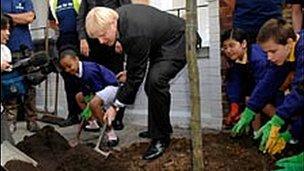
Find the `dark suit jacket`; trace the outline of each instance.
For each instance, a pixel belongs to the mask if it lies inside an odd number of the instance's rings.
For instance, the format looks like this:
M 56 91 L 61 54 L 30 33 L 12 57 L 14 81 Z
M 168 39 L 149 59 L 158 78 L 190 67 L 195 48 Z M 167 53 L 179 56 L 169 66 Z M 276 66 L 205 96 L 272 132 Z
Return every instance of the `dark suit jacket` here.
M 144 78 L 147 67 L 148 59 L 152 66 L 154 62 L 168 60 L 178 60 L 185 61 L 185 24 L 184 20 L 168 13 L 149 6 L 141 5 L 126 5 L 117 9 L 119 15 L 118 26 L 119 37 L 118 35 L 118 40 L 122 45 L 127 55 L 127 63 L 126 68 L 128 75 L 126 83 L 118 90 L 117 99 L 124 104 L 130 104 L 134 103 L 137 91 Z

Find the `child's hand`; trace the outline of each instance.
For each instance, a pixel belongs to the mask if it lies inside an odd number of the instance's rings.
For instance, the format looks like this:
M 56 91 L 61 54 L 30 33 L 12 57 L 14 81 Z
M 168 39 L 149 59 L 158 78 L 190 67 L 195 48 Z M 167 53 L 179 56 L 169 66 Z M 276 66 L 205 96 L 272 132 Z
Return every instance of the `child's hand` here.
M 104 115 L 103 120 L 104 123 L 109 125 L 110 127 L 112 123 L 112 122 L 115 118 L 117 113 L 115 109 L 111 106 L 106 112 Z

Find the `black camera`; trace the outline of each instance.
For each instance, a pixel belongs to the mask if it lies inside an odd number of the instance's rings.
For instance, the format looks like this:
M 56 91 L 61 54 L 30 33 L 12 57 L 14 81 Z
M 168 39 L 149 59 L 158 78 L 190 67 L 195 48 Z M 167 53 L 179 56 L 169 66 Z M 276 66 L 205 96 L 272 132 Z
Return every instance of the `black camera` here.
M 33 53 L 29 53 L 28 48 L 23 46 L 19 48 L 22 50 L 22 56 L 23 54 L 24 58 L 17 61 L 13 64 L 13 70 L 16 70 L 24 76 L 26 83 L 33 85 L 37 85 L 44 81 L 47 77 L 47 75 L 53 72 L 60 72 L 60 70 L 57 64 L 57 62 L 56 58 L 52 58 L 46 51 L 40 51 Z

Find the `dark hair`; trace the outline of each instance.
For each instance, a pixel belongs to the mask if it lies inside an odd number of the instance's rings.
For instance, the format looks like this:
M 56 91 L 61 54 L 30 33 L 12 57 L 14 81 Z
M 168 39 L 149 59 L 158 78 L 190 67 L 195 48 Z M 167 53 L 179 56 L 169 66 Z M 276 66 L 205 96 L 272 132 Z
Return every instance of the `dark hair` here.
M 281 19 L 271 19 L 264 23 L 259 32 L 257 37 L 257 41 L 259 44 L 262 43 L 266 42 L 271 39 L 273 39 L 276 43 L 284 45 L 288 44 L 287 43 L 288 38 L 292 38 L 295 42 L 297 37 L 296 34 L 293 29 L 292 25 L 286 22 L 285 20 Z
M 229 39 L 233 39 L 241 43 L 245 40 L 247 41 L 248 40 L 248 36 L 245 31 L 241 30 L 243 29 L 236 28 L 232 28 L 234 29 L 226 30 L 221 34 L 221 46 L 223 46 L 224 41 L 225 41 Z
M 1 13 L 1 30 L 8 29 L 8 25 L 10 24 L 10 18 L 5 15 L 2 15 Z
M 59 61 L 67 56 L 69 56 L 73 58 L 77 58 L 78 56 L 76 52 L 77 51 L 75 51 L 72 49 L 64 49 L 66 50 L 61 51 L 59 57 L 60 55 L 59 60 Z

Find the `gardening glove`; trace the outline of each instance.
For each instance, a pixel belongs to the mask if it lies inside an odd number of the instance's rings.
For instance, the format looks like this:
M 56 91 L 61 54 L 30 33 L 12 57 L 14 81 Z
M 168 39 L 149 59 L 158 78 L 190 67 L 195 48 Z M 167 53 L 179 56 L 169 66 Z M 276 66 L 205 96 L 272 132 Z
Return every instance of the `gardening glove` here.
M 88 103 L 93 99 L 94 95 L 92 94 L 88 94 L 90 95 L 86 95 L 84 98 L 84 102 L 87 104 Z
M 266 145 L 265 152 L 266 150 L 269 154 L 273 155 L 277 153 L 281 153 L 282 150 L 286 147 L 286 143 L 292 138 L 291 133 L 289 131 L 285 131 L 284 133 L 279 134 L 279 128 L 277 127 L 272 127 L 270 133 L 269 138 Z
M 266 143 L 269 138 L 270 131 L 273 126 L 275 126 L 279 128 L 280 129 L 282 125 L 286 124 L 285 123 L 284 120 L 279 117 L 278 115 L 274 115 L 271 119 L 270 121 L 269 121 L 257 131 L 257 133 L 254 138 L 255 139 L 257 139 L 261 137 L 262 135 L 262 137 L 259 148 L 260 151 L 265 151 L 265 147 Z
M 239 105 L 236 103 L 231 103 L 230 106 L 230 111 L 227 116 L 224 120 L 224 124 L 229 126 L 230 125 L 234 124 L 235 123 L 239 120 L 240 116 L 239 109 Z
M 279 169 L 274 170 L 276 171 L 299 171 L 304 170 L 304 152 L 300 153 L 300 154 L 285 158 L 281 159 L 276 162 L 276 166 L 278 167 L 282 167 Z
M 81 116 L 84 120 L 88 120 L 92 115 L 91 108 L 90 110 L 89 105 L 87 105 L 85 109 L 82 111 Z M 84 98 L 85 103 L 87 104 L 93 99 L 94 95 L 92 94 L 88 95 L 87 94 Z
M 84 120 L 87 120 L 91 118 L 92 114 L 91 109 L 90 110 L 89 105 L 87 105 L 85 109 L 82 111 L 81 116 Z
M 255 112 L 250 109 L 246 107 L 244 111 L 241 115 L 241 118 L 237 123 L 232 129 L 232 135 L 234 136 L 241 135 L 250 124 L 253 119 L 254 119 L 255 113 Z

